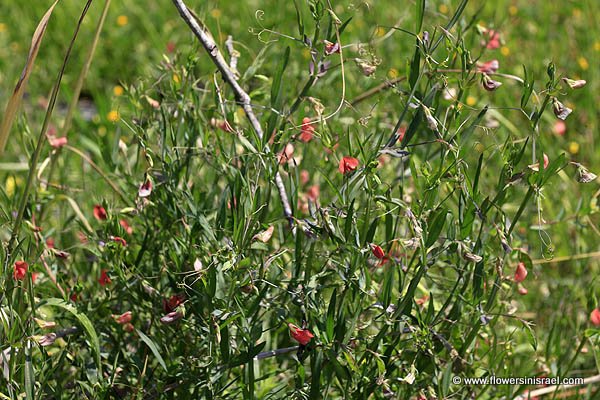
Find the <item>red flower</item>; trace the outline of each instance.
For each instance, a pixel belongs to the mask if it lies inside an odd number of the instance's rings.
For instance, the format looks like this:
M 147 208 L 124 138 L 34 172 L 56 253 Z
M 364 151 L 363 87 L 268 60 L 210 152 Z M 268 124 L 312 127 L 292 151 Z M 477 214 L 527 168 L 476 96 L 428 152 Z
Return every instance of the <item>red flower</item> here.
M 358 167 L 359 163 L 359 160 L 353 157 L 348 156 L 344 156 L 340 161 L 338 170 L 343 174 L 354 171 Z
M 600 327 L 600 308 L 595 308 L 590 314 L 590 321 L 594 326 L 599 327 Z
M 375 257 L 381 260 L 385 257 L 385 254 L 383 250 L 380 246 L 377 245 L 372 243 L 370 246 L 373 254 Z
M 104 268 L 103 270 L 102 268 L 100 277 L 98 281 L 101 286 L 105 286 L 111 283 L 111 280 L 107 273 L 107 272 Z
M 528 272 L 523 262 L 519 262 L 517 266 L 517 268 L 514 277 L 515 282 L 519 283 L 525 280 L 528 274 Z
M 397 137 L 397 141 L 401 143 L 404 138 L 406 133 L 406 127 L 400 127 L 397 131 L 396 133 Z
M 127 332 L 133 332 L 135 328 L 134 327 L 131 323 L 127 323 L 123 326 L 123 330 L 125 330 Z
M 486 46 L 488 49 L 498 49 L 500 46 L 500 33 L 494 30 L 488 30 L 486 33 L 488 37 L 489 38 L 487 43 Z
M 124 247 L 128 246 L 127 245 L 127 243 L 123 238 L 116 236 L 111 237 L 112 240 L 120 244 Z
M 311 141 L 315 133 L 315 127 L 311 125 L 310 120 L 310 118 L 306 117 L 305 116 L 302 120 L 302 124 L 300 128 L 300 140 L 301 140 L 305 143 L 307 143 Z
M 55 242 L 53 238 L 50 237 L 46 239 L 46 244 L 49 249 L 50 249 L 54 248 L 55 244 Z
M 100 205 L 95 205 L 93 211 L 93 213 L 94 217 L 98 220 L 106 220 L 107 218 L 107 213 L 105 209 Z
M 113 315 L 113 317 L 117 323 L 122 324 L 126 324 L 131 322 L 132 318 L 132 312 L 130 311 L 128 311 L 120 315 Z
M 133 233 L 133 228 L 129 225 L 127 221 L 123 219 L 122 218 L 119 222 L 119 223 L 126 233 L 130 235 Z
M 142 198 L 149 197 L 152 192 L 152 183 L 150 180 L 146 180 L 145 182 L 141 184 L 138 192 L 138 196 Z
M 180 305 L 184 302 L 185 298 L 185 294 L 182 293 L 171 296 L 168 300 L 164 299 L 163 300 L 163 308 L 166 313 L 169 313 L 173 311 Z
M 305 329 L 301 329 L 295 325 L 290 323 L 288 325 L 292 338 L 302 345 L 305 346 L 309 343 L 314 336 L 309 330 Z
M 73 291 L 70 296 L 71 297 L 69 297 L 72 302 L 76 302 L 78 298 L 78 294 L 77 293 Z
M 28 264 L 24 261 L 20 260 L 22 261 L 16 261 L 14 265 L 14 267 L 13 276 L 15 280 L 23 280 L 25 277 L 27 273 L 28 269 Z
M 302 121 L 300 139 L 301 140 L 306 143 L 312 140 L 314 135 L 315 130 L 314 126 L 310 124 L 311 120 L 307 117 L 305 117 Z
M 169 41 L 168 43 L 167 41 L 166 47 L 167 53 L 173 53 L 176 49 L 176 44 L 173 42 Z

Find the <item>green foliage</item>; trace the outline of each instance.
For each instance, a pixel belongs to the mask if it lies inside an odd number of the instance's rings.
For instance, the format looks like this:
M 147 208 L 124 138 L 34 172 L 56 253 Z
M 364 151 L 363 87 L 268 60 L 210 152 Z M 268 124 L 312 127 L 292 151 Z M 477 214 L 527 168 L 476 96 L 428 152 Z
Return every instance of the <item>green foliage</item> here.
M 33 72 L 23 118 L 17 121 L 0 167 L 0 214 L 1 260 L 0 343 L 8 378 L 0 377 L 0 393 L 6 398 L 313 398 L 515 398 L 535 386 L 456 385 L 454 377 L 525 376 L 591 376 L 598 372 L 600 331 L 590 322 L 590 312 L 597 307 L 597 182 L 579 183 L 578 172 L 599 169 L 591 131 L 598 126 L 592 88 L 571 92 L 560 78 L 584 76 L 594 90 L 593 70 L 573 65 L 562 36 L 544 46 L 524 33 L 527 21 L 540 30 L 538 13 L 564 20 L 581 35 L 586 27 L 571 10 L 557 13 L 551 4 L 475 7 L 466 1 L 416 1 L 414 6 L 321 1 L 208 3 L 195 10 L 227 58 L 238 57 L 239 85 L 247 91 L 265 134 L 261 141 L 236 101 L 240 101 L 168 3 L 141 4 L 114 0 L 82 93 L 91 93 L 96 114 L 90 120 L 77 115 L 71 130 L 56 135 L 68 137 L 68 146 L 49 146 L 31 132 L 47 132 L 34 102 L 52 86 Z M 70 39 L 55 25 L 68 20 L 74 6 L 58 3 L 45 40 L 62 49 Z M 551 133 L 564 106 L 573 108 L 567 137 Z M 285 216 L 275 178 L 279 171 L 294 214 L 291 223 Z M 77 64 L 66 69 L 62 88 L 69 96 L 82 69 Z M 55 75 L 61 65 L 42 49 L 37 60 Z M 7 24 L 11 39 L 25 44 L 27 31 Z M 90 10 L 92 17 L 85 38 L 102 14 L 100 3 Z M 16 261 L 30 264 L 23 280 L 17 278 Z M 77 40 L 73 54 L 86 54 L 86 40 Z M 0 48 L 0 65 L 17 74 Z M 11 15 L 24 15 L 23 5 L 9 5 Z M 226 35 L 234 35 L 232 55 L 225 50 Z M 70 118 L 57 108 L 56 127 Z M 522 281 L 516 271 L 519 262 L 528 273 Z M 499 59 L 499 70 L 486 66 L 493 59 Z M 2 91 L 10 84 L 0 76 Z

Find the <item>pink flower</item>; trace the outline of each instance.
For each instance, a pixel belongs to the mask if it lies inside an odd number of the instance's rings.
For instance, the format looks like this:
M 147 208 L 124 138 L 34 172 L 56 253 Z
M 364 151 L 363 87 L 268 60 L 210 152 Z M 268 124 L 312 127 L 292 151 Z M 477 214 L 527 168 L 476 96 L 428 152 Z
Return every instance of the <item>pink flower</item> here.
M 52 147 L 56 149 L 60 148 L 64 146 L 68 143 L 67 137 L 61 137 L 49 136 L 48 139 L 49 143 Z
M 567 130 L 567 128 L 566 123 L 562 120 L 556 120 L 553 127 L 554 133 L 555 133 L 560 136 L 564 136 Z
M 146 181 L 141 184 L 138 192 L 138 196 L 141 198 L 149 197 L 152 192 L 152 183 L 148 178 Z
M 314 336 L 308 329 L 301 329 L 295 325 L 290 323 L 288 325 L 292 338 L 302 345 L 305 346 L 309 343 Z
M 514 277 L 514 281 L 518 283 L 523 282 L 526 278 L 528 274 L 528 272 L 523 262 L 518 262 L 517 267 Z
M 100 205 L 95 205 L 93 211 L 93 213 L 94 217 L 98 220 L 106 220 L 107 218 L 107 213 L 105 209 Z
M 128 311 L 120 315 L 113 315 L 113 317 L 117 323 L 122 324 L 122 325 L 125 324 L 130 323 L 132 319 L 132 312 L 130 311 Z
M 324 41 L 325 47 L 325 55 L 330 55 L 334 53 L 340 53 L 340 47 L 339 43 L 333 43 L 326 40 Z
M 126 220 L 122 219 L 119 222 L 119 223 L 126 233 L 130 235 L 133 233 L 133 229 Z
M 528 290 L 524 287 L 525 286 L 519 285 L 518 289 L 518 293 L 521 295 L 526 295 L 528 294 Z
M 15 280 L 23 280 L 26 276 L 28 270 L 28 266 L 27 262 L 20 260 L 21 261 L 16 261 L 13 268 L 13 276 Z
M 288 162 L 292 159 L 294 152 L 294 147 L 291 143 L 287 143 L 283 150 L 278 156 L 278 160 L 279 164 L 284 164 Z
M 317 185 L 312 185 L 308 190 L 306 194 L 307 198 L 314 203 L 316 202 L 320 195 L 320 187 Z
M 594 326 L 599 327 L 600 327 L 600 308 L 595 308 L 590 314 L 590 321 Z
M 358 167 L 359 163 L 359 160 L 353 157 L 348 156 L 344 156 L 340 161 L 338 170 L 343 174 L 354 171 Z
M 306 117 L 302 120 L 300 139 L 301 140 L 306 143 L 311 141 L 313 138 L 315 130 L 314 126 L 309 122 L 311 122 L 310 118 Z
M 397 137 L 397 141 L 401 143 L 405 136 L 406 132 L 406 127 L 400 127 L 397 131 L 396 133 Z
M 484 73 L 488 74 L 491 73 L 495 73 L 499 68 L 499 61 L 495 59 L 481 64 L 478 63 L 478 71 Z
M 167 314 L 160 318 L 160 322 L 167 325 L 175 323 L 183 317 L 183 314 L 179 312 L 175 311 Z
M 488 40 L 486 46 L 489 49 L 494 50 L 492 49 L 497 49 L 501 46 L 500 39 L 500 33 L 494 30 L 487 30 L 485 34 L 487 34 L 488 38 Z
M 302 170 L 300 173 L 300 181 L 302 185 L 306 185 L 308 183 L 310 179 L 310 175 L 308 171 L 306 170 Z

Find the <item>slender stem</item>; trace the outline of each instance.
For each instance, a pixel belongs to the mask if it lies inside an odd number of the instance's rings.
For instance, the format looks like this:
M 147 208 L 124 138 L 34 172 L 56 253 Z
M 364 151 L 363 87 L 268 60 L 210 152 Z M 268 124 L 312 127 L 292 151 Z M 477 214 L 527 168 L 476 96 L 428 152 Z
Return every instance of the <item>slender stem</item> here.
M 193 15 L 182 0 L 172 0 L 180 15 L 187 24 L 206 50 L 210 58 L 221 73 L 224 80 L 232 89 L 238 102 L 245 112 L 246 116 L 257 135 L 261 141 L 264 135 L 260 123 L 253 110 L 250 97 L 240 85 L 230 67 L 217 46 L 212 36 L 205 26 L 200 26 L 201 22 Z M 284 182 L 278 170 L 275 175 L 275 181 L 280 197 L 285 217 L 287 218 L 290 225 L 293 223 L 293 216 Z M 269 151 L 267 145 L 265 150 Z
M 515 227 L 529 200 L 534 191 L 534 187 L 533 186 L 529 186 L 528 192 L 526 194 L 514 218 L 511 223 L 511 225 L 508 231 L 508 232 L 509 237 Z
M 30 192 L 36 172 L 42 148 L 46 138 L 45 133 L 47 131 L 57 98 L 61 82 L 76 39 L 78 35 L 83 19 L 84 19 L 91 4 L 92 0 L 88 0 L 77 24 L 72 38 L 66 53 L 60 70 L 53 88 L 48 106 L 35 149 L 30 161 L 29 171 L 24 189 L 20 201 L 19 207 L 7 248 L 7 255 L 5 263 L 5 271 L 11 259 L 12 250 L 19 233 L 26 207 L 27 207 Z

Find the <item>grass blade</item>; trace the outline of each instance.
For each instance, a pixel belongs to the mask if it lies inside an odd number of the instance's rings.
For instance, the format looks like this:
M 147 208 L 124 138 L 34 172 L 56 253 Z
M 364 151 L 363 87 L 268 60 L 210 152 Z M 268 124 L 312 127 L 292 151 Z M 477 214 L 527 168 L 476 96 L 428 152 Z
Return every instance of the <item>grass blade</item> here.
M 168 372 L 167 367 L 164 360 L 160 354 L 160 353 L 156 344 L 146 335 L 138 329 L 136 329 L 137 334 L 138 334 L 141 339 L 150 349 L 157 359 L 159 363 L 163 368 L 164 370 Z
M 102 366 L 100 356 L 100 349 L 99 338 L 93 325 L 89 319 L 85 314 L 81 313 L 72 305 L 61 299 L 55 298 L 50 298 L 43 301 L 40 305 L 45 305 L 59 307 L 71 313 L 80 323 L 83 327 L 87 335 L 95 356 L 95 359 L 98 370 L 98 378 L 102 380 Z
M 55 7 L 60 0 L 56 0 L 43 16 L 38 25 L 33 35 L 29 52 L 26 63 L 12 95 L 7 105 L 2 123 L 0 127 L 0 155 L 3 154 L 8 138 L 12 126 L 21 102 L 26 86 L 29 77 L 33 68 L 42 40 L 47 28 L 50 18 Z

